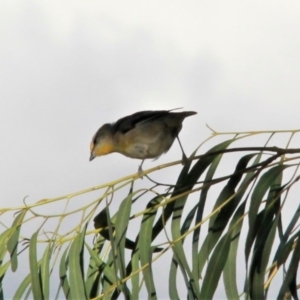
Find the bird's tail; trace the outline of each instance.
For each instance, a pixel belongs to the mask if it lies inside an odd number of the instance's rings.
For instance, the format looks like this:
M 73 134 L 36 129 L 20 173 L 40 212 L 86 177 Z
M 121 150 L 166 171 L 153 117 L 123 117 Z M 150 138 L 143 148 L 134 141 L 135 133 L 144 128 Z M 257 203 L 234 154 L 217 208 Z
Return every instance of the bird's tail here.
M 193 111 L 183 111 L 185 112 L 181 112 L 181 113 L 184 119 L 185 118 L 189 116 L 191 116 L 197 114 L 197 112 Z

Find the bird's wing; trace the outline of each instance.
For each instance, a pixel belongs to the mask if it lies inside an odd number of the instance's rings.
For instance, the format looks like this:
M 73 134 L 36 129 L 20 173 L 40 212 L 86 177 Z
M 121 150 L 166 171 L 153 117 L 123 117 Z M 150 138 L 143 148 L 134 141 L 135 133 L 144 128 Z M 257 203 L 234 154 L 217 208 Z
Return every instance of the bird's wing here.
M 123 133 L 125 133 L 132 129 L 139 123 L 145 122 L 159 118 L 173 111 L 179 109 L 183 109 L 181 108 L 174 108 L 176 109 L 167 110 L 147 111 L 141 111 L 128 116 L 124 117 L 120 119 L 115 123 L 114 122 L 113 127 L 115 131 L 119 131 Z
M 124 117 L 120 119 L 115 123 L 113 125 L 115 132 L 121 132 L 124 134 L 129 131 L 133 129 L 139 123 L 148 121 L 156 119 L 169 113 L 169 111 L 163 110 L 161 111 L 144 111 L 138 112 L 129 116 Z

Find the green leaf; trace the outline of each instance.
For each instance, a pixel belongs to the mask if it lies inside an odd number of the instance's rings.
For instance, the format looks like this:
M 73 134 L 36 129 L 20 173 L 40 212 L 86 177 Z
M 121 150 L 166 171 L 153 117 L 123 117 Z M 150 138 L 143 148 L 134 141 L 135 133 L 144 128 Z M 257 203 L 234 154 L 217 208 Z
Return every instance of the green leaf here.
M 277 300 L 278 299 L 284 299 L 285 293 L 286 293 L 290 292 L 294 299 L 298 299 L 297 292 L 297 286 L 296 282 L 297 276 L 298 276 L 297 271 L 299 267 L 300 255 L 300 229 L 297 234 L 297 242 L 290 261 L 289 267 L 287 268 L 285 277 L 279 292 Z
M 180 299 L 178 292 L 177 285 L 177 274 L 178 264 L 177 260 L 173 258 L 171 262 L 171 266 L 169 274 L 169 293 L 170 299 Z
M 295 237 L 292 236 L 289 241 L 289 238 L 292 234 L 297 223 L 300 217 L 300 205 L 299 205 L 288 226 L 287 227 L 285 232 L 281 239 L 281 241 L 277 249 L 276 254 L 275 254 L 273 263 L 277 261 L 278 266 L 282 265 L 286 260 L 291 250 L 294 240 Z
M 210 255 L 212 250 L 215 246 L 219 240 L 224 230 L 228 224 L 231 217 L 233 213 L 236 209 L 241 199 L 241 195 L 235 194 L 236 193 L 235 189 L 242 177 L 242 170 L 246 167 L 249 161 L 253 156 L 252 154 L 244 157 L 240 160 L 236 168 L 235 172 L 221 192 L 217 199 L 213 209 L 214 211 L 227 201 L 230 201 L 218 211 L 215 215 L 210 218 L 209 224 L 209 232 L 200 250 L 198 263 L 199 273 L 201 274 L 204 266 L 208 259 Z M 249 185 L 250 181 L 244 182 L 241 185 L 245 191 L 245 185 Z
M 17 216 L 13 222 L 12 227 L 10 227 L 15 229 L 12 235 L 9 239 L 7 244 L 7 248 L 10 254 L 11 258 L 11 268 L 14 273 L 17 270 L 18 264 L 17 256 L 18 252 L 18 245 L 20 232 L 22 223 L 24 218 L 27 211 L 26 210 L 22 210 Z
M 251 199 L 249 211 L 249 229 L 246 242 L 245 252 L 246 260 L 248 260 L 252 245 L 255 238 L 255 232 L 257 229 L 257 217 L 259 208 L 261 204 L 266 193 L 270 188 L 276 181 L 277 177 L 282 174 L 282 172 L 289 166 L 283 165 L 279 165 L 272 168 L 263 174 L 256 185 L 252 194 Z
M 30 240 L 29 249 L 29 264 L 31 277 L 31 281 L 32 291 L 34 299 L 44 299 L 42 291 L 42 284 L 40 279 L 39 264 L 37 260 L 37 238 L 39 231 L 38 229 L 32 236 Z
M 116 254 L 114 262 L 121 275 L 121 279 L 126 277 L 125 253 L 126 234 L 130 216 L 132 201 L 132 197 L 135 195 L 131 193 L 123 200 L 119 208 L 115 224 L 115 236 L 114 243 L 112 243 L 112 247 Z M 122 283 L 120 287 L 125 296 L 126 297 L 130 297 L 130 293 L 125 283 Z
M 4 277 L 8 268 L 10 265 L 10 261 L 5 262 L 7 263 L 1 265 L 0 270 L 0 299 L 2 298 L 3 300 L 3 294 L 1 297 L 1 293 L 3 293 L 3 288 L 2 286 Z
M 275 234 L 280 222 L 280 195 L 282 190 L 281 186 L 282 174 L 281 172 L 275 179 L 269 189 L 269 193 L 265 202 L 265 207 L 261 210 L 256 219 L 255 230 L 255 242 L 249 276 L 249 286 L 250 296 L 256 298 L 262 298 L 266 297 L 268 290 L 264 288 L 265 274 L 274 240 Z
M 84 283 L 83 269 L 84 271 L 83 258 L 84 240 L 87 224 L 80 233 L 79 232 L 71 245 L 69 255 L 69 277 L 70 291 L 71 299 L 88 299 Z
M 86 282 L 86 286 L 87 292 L 90 298 L 93 298 L 97 296 L 100 288 L 101 282 L 100 280 L 102 276 L 106 278 L 105 280 L 110 282 L 110 284 L 112 284 L 116 282 L 115 274 L 112 268 L 107 265 L 97 254 L 98 254 L 96 249 L 91 249 L 87 243 L 85 243 L 85 245 L 89 252 L 90 256 L 90 266 L 93 266 L 93 269 L 90 270 L 88 276 L 91 278 L 87 278 Z
M 268 229 L 268 235 L 264 236 L 265 240 L 263 242 L 263 237 L 259 238 L 257 240 L 250 269 L 250 296 L 254 299 L 265 299 L 265 291 L 264 287 L 266 267 L 267 267 L 276 231 L 276 227 L 277 223 L 275 219 L 271 224 L 266 224 L 266 228 Z
M 70 297 L 70 288 L 67 275 L 69 262 L 69 256 L 66 255 L 68 255 L 69 247 L 67 247 L 63 253 L 62 257 L 61 258 L 59 268 L 60 284 L 64 293 L 66 299 L 69 299 Z
M 10 228 L 4 231 L 4 232 L 0 234 L 0 265 L 2 264 L 5 256 L 7 252 L 7 239 L 12 235 L 15 230 L 15 228 Z M 11 264 L 11 261 L 8 263 Z
M 230 247 L 231 239 L 231 234 L 227 232 L 221 239 L 214 250 L 210 259 L 208 263 L 207 270 L 203 279 L 203 281 L 199 299 L 204 299 L 206 300 L 213 299 L 214 294 L 219 282 L 220 277 L 222 273 L 227 260 L 228 255 Z
M 0 273 L 1 283 L 2 281 L 2 280 L 10 264 L 10 261 L 7 261 L 5 264 L 1 265 L 0 269 Z
M 143 266 L 149 264 L 147 268 L 143 269 L 143 273 L 146 286 L 148 293 L 148 299 L 157 299 L 156 295 L 156 291 L 153 277 L 152 266 L 152 251 L 151 247 L 152 237 L 152 233 L 153 225 L 157 210 L 151 210 L 143 215 L 142 223 L 140 228 L 139 241 L 138 246 L 140 255 L 141 265 Z M 147 206 L 147 208 L 153 207 L 162 201 L 164 197 L 158 196 L 151 200 Z
M 134 252 L 133 253 L 131 259 L 132 273 L 133 273 L 137 272 L 136 274 L 132 276 L 131 281 L 132 288 L 131 293 L 132 299 L 138 299 L 139 297 L 140 286 L 139 281 L 139 272 L 136 271 L 139 269 L 140 265 L 139 266 L 140 256 L 140 251 L 138 250 Z
M 236 187 L 240 182 L 244 173 L 244 171 L 247 166 L 249 162 L 256 154 L 250 154 L 241 158 L 238 163 L 234 172 L 231 176 L 226 185 L 223 189 L 214 206 L 214 210 L 221 206 L 225 202 L 232 197 L 234 197 L 227 204 L 220 209 L 218 213 L 212 216 L 209 221 L 209 227 L 211 231 L 222 233 L 238 204 L 241 197 L 233 196 L 236 192 Z
M 210 189 L 213 185 L 209 184 L 212 180 L 214 175 L 221 160 L 222 156 L 223 155 L 218 155 L 213 161 L 210 166 L 205 177 L 204 183 L 208 183 L 208 184 L 204 184 L 203 188 L 201 191 L 199 201 L 196 205 L 195 207 L 197 210 L 195 218 L 195 225 L 200 223 L 201 222 L 203 218 L 203 214 L 207 198 L 208 193 Z M 200 279 L 199 266 L 198 254 L 200 234 L 201 230 L 201 227 L 199 227 L 194 230 L 193 234 L 192 257 L 192 265 L 193 263 L 192 272 L 194 277 Z
M 189 298 L 199 298 L 199 290 L 197 282 L 198 282 L 198 277 L 194 277 L 194 273 L 192 273 L 186 257 L 184 248 L 183 247 L 183 240 L 180 240 L 173 245 L 172 249 L 174 253 L 174 257 L 173 260 L 176 260 L 182 272 L 185 282 L 189 296 Z M 175 201 L 174 210 L 171 227 L 172 237 L 174 241 L 180 238 L 182 233 L 180 227 L 181 218 L 183 211 L 184 206 L 187 201 L 188 196 L 182 196 Z
M 125 263 L 125 248 L 126 234 L 129 221 L 133 194 L 130 194 L 123 200 L 119 208 L 116 221 L 115 224 L 115 246 L 117 251 L 117 255 L 116 260 L 122 279 L 126 276 L 125 268 L 126 270 Z
M 212 153 L 218 152 L 227 148 L 234 140 L 235 139 L 232 139 L 221 143 L 207 151 L 206 154 L 201 157 L 195 164 L 192 168 L 188 175 L 188 178 L 182 178 L 182 184 L 178 185 L 175 186 L 179 188 L 183 187 L 184 186 L 188 189 L 186 190 L 192 189 L 194 184 L 198 181 L 199 178 L 208 167 L 208 166 L 212 164 L 215 159 L 219 159 L 218 157 L 223 155 L 221 154 L 214 154 Z
M 49 299 L 50 295 L 50 262 L 51 256 L 53 249 L 54 245 L 52 241 L 49 241 L 42 258 L 40 262 L 40 275 L 42 282 L 43 292 L 43 296 L 45 300 Z
M 238 245 L 242 227 L 243 223 L 243 217 L 246 204 L 245 200 L 239 207 L 235 213 L 229 228 L 228 233 L 231 232 L 231 242 L 227 260 L 224 268 L 223 275 L 224 284 L 226 293 L 227 299 L 238 300 L 239 298 L 239 294 L 237 286 L 237 280 L 236 273 L 237 265 Z
M 94 254 L 94 249 L 92 250 L 86 242 L 85 246 L 88 250 L 90 254 L 90 259 L 88 267 L 88 271 L 86 277 L 85 285 L 87 294 L 90 298 L 94 298 L 98 295 L 101 283 L 100 282 L 100 278 L 102 271 L 100 266 L 98 266 L 95 260 L 96 256 L 98 258 L 97 254 L 95 252 Z

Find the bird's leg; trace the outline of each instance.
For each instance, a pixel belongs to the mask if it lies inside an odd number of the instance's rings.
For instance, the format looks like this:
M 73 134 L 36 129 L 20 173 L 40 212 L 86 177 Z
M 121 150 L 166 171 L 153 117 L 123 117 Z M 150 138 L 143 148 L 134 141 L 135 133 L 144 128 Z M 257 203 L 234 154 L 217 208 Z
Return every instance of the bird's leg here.
M 138 173 L 140 176 L 143 172 L 142 166 L 144 162 L 144 158 L 141 163 L 141 165 L 139 165 L 138 172 Z
M 182 151 L 182 164 L 185 165 L 188 161 L 188 159 L 183 149 L 182 145 L 178 136 L 176 136 L 177 139 L 179 143 L 180 147 Z

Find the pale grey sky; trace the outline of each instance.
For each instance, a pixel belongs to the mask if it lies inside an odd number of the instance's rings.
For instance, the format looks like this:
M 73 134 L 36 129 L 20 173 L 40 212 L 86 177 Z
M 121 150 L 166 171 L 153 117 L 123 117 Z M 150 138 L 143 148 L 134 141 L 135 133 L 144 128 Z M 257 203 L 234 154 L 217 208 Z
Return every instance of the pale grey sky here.
M 300 40 L 299 36 L 300 20 L 300 5 L 297 1 L 107 1 L 2 1 L 0 5 L 0 28 L 1 98 L 0 102 L 1 174 L 7 183 L 0 192 L 2 198 L 18 203 L 23 196 L 40 197 L 69 191 L 75 187 L 82 188 L 96 183 L 95 176 L 101 168 L 111 166 L 112 162 L 107 157 L 98 159 L 90 163 L 88 159 L 90 138 L 102 123 L 114 121 L 123 116 L 144 109 L 169 109 L 177 107 L 198 111 L 198 115 L 185 121 L 181 137 L 185 143 L 193 136 L 187 151 L 191 152 L 210 132 L 204 127 L 206 123 L 218 130 L 240 130 L 285 129 L 298 127 L 298 99 L 300 92 Z M 125 167 L 127 173 L 135 171 L 137 163 L 115 154 L 113 161 Z M 55 179 L 61 175 L 66 181 L 62 187 L 58 187 Z M 174 156 L 165 155 L 159 162 L 172 160 Z M 116 176 L 113 171 L 108 180 Z M 171 153 L 179 153 L 175 148 Z
M 29 195 L 28 202 L 34 202 L 42 198 L 58 196 L 99 184 L 136 172 L 139 162 L 116 154 L 89 162 L 89 143 L 94 133 L 103 123 L 116 121 L 120 117 L 142 110 L 170 109 L 178 107 L 197 111 L 198 115 L 186 119 L 180 136 L 187 153 L 191 153 L 211 133 L 205 126 L 206 122 L 218 131 L 230 131 L 299 128 L 300 62 L 300 6 L 298 0 L 284 1 L 230 1 L 77 1 L 11 1 L 5 0 L 0 2 L 0 64 L 1 68 L 0 93 L 0 177 L 2 184 L 0 195 L 2 207 L 21 204 L 24 196 Z M 144 168 L 181 158 L 179 146 L 175 143 L 170 152 L 154 162 L 146 161 Z

